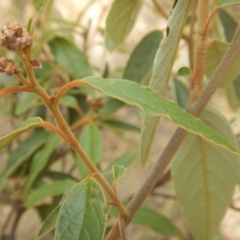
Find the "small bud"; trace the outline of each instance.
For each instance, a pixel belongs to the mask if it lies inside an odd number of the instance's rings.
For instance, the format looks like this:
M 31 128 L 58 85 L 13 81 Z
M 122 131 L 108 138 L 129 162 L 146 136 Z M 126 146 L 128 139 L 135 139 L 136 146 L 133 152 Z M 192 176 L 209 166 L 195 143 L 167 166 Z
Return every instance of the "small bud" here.
M 24 29 L 23 29 L 22 25 L 21 25 L 17 23 L 13 23 L 8 26 L 4 26 L 2 30 L 2 35 L 0 38 L 0 45 L 10 50 L 18 50 L 33 46 L 32 45 L 32 38 L 28 32 Z
M 33 60 L 31 60 L 30 63 L 33 68 L 42 68 L 41 62 L 39 60 L 35 59 Z
M 16 65 L 13 60 L 5 58 L 0 58 L 0 72 L 4 72 L 8 75 L 11 76 L 17 74 L 19 74 L 21 72 Z
M 102 96 L 98 96 L 100 95 L 96 96 L 88 96 L 87 101 L 87 102 L 92 109 L 96 112 L 104 106 L 104 104 Z

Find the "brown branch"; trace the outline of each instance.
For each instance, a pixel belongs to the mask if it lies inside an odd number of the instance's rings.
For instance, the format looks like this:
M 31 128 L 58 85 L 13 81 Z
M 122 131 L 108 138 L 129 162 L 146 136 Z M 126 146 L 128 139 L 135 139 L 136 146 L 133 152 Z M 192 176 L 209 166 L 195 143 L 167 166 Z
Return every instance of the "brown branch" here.
M 34 92 L 33 88 L 25 86 L 10 86 L 12 87 L 7 87 L 1 90 L 0 91 L 0 98 L 1 98 L 6 95 L 10 93 L 17 92 Z
M 145 182 L 143 183 L 138 191 L 127 206 L 130 216 L 125 222 L 125 226 L 127 226 L 136 212 L 150 193 L 158 181 L 161 177 L 164 171 L 169 164 L 172 158 L 180 146 L 182 142 L 187 134 L 186 130 L 178 128 L 175 132 L 171 139 L 159 158 L 152 170 L 147 177 Z M 206 105 L 216 90 L 223 80 L 227 72 L 240 54 L 240 23 L 237 28 L 231 44 L 228 49 L 208 84 L 196 102 L 191 105 L 186 110 L 191 114 L 195 116 L 199 116 Z M 119 235 L 119 231 L 118 224 L 115 224 L 107 235 L 106 240 L 114 240 L 118 239 Z

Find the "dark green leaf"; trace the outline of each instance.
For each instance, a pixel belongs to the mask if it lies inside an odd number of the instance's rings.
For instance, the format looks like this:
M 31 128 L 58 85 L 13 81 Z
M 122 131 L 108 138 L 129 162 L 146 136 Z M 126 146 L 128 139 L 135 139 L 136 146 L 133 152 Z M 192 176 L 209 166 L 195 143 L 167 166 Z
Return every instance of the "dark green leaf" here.
M 132 131 L 140 133 L 138 132 L 140 132 L 140 128 L 134 125 L 130 124 L 120 121 L 113 119 L 108 119 L 106 120 L 102 120 L 101 123 L 102 123 L 108 127 L 112 128 L 118 131 L 120 130 L 121 131 Z
M 34 93 L 24 93 L 22 97 L 18 103 L 16 105 L 15 111 L 14 111 L 16 116 L 20 116 L 25 112 L 30 109 L 34 106 L 36 105 L 38 98 L 38 96 Z
M 127 79 L 140 83 L 152 67 L 153 65 L 154 58 L 155 56 L 161 40 L 163 36 L 161 32 L 159 31 L 153 31 L 146 35 L 136 47 L 133 52 L 127 64 L 124 75 L 123 79 Z
M 72 189 L 66 197 L 64 201 L 60 210 L 59 215 L 57 222 L 56 229 L 56 234 L 55 239 L 58 240 L 68 239 L 75 240 L 87 240 L 102 239 L 105 229 L 106 220 L 106 216 L 105 212 L 106 204 L 105 198 L 102 190 L 98 184 L 92 179 L 86 179 L 78 184 Z
M 74 44 L 65 39 L 60 37 L 56 37 L 56 38 L 52 40 L 49 44 L 54 56 L 57 63 L 63 67 L 69 73 L 76 79 L 85 77 L 91 75 L 92 75 L 92 73 L 86 57 Z
M 232 39 L 234 34 L 237 27 L 237 23 L 231 15 L 224 10 L 220 10 L 218 13 L 220 19 L 223 25 L 226 38 L 227 41 L 230 42 L 231 42 Z
M 60 205 L 54 209 L 49 215 L 45 221 L 43 223 L 38 233 L 37 240 L 39 240 L 54 229 L 56 225 L 57 219 L 60 209 L 61 205 Z
M 12 154 L 9 159 L 5 168 L 3 171 L 0 175 L 0 191 L 3 186 L 5 179 L 9 176 L 22 164 L 38 149 L 45 141 L 47 141 L 49 133 L 46 132 L 41 130 L 37 130 L 28 138 L 23 142 L 20 145 Z
M 35 205 L 37 203 L 47 197 L 51 196 L 56 196 L 64 193 L 76 184 L 76 181 L 75 181 L 71 179 L 65 179 L 63 180 L 59 180 L 49 184 L 43 185 L 40 187 L 35 189 L 25 198 L 24 203 L 27 207 Z
M 188 89 L 183 85 L 185 84 L 183 84 L 178 80 L 174 78 L 175 91 L 176 93 L 177 102 L 181 108 L 182 107 L 184 110 L 187 105 L 189 93 Z
M 54 135 L 51 136 L 48 141 L 42 149 L 37 152 L 32 161 L 30 167 L 30 169 L 27 180 L 24 186 L 22 193 L 23 196 L 25 196 L 29 190 L 32 185 L 39 174 L 45 167 L 49 161 L 49 159 L 54 150 L 55 150 L 61 139 L 59 136 L 54 134 Z
M 139 225 L 146 226 L 150 228 L 159 234 L 165 236 L 169 237 L 173 236 L 182 237 L 182 233 L 181 232 L 171 221 L 171 220 L 150 208 L 142 205 L 133 218 L 131 222 L 133 224 Z M 116 217 L 118 217 L 118 213 L 116 209 L 115 208 L 111 208 L 110 214 L 111 214 Z

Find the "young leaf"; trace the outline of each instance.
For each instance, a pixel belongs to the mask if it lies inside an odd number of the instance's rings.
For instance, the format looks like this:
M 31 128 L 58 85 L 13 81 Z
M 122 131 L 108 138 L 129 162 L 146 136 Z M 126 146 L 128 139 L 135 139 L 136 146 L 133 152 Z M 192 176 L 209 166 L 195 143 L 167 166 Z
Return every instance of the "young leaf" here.
M 75 79 L 85 77 L 91 75 L 91 70 L 86 57 L 74 44 L 65 39 L 60 37 L 55 37 L 49 44 L 52 52 L 55 57 L 55 59 L 59 65 L 63 66 L 65 70 L 69 72 Z
M 106 169 L 103 173 L 104 176 L 107 181 L 111 184 L 112 184 L 114 179 L 113 178 L 112 169 L 114 165 L 118 165 L 126 167 L 130 165 L 136 158 L 137 157 L 137 153 L 135 152 L 131 153 L 128 153 L 121 156 L 116 159 L 109 164 Z
M 172 175 L 174 182 L 177 196 L 183 208 L 184 215 L 188 221 L 190 228 L 194 235 L 196 240 L 211 240 L 217 230 L 219 224 L 227 208 L 230 204 L 235 185 L 238 183 L 240 175 L 240 165 L 239 158 L 222 148 L 219 148 L 215 145 L 198 136 L 189 133 L 175 156 L 172 163 Z M 205 110 L 202 115 L 202 119 L 206 122 L 206 124 L 224 136 L 238 149 L 238 143 L 227 121 L 219 114 L 213 111 Z
M 207 50 L 206 62 L 205 73 L 209 80 L 215 70 L 219 64 L 223 56 L 228 48 L 229 44 L 227 43 L 216 40 L 212 40 L 211 44 Z M 226 74 L 224 75 L 223 86 L 226 86 L 233 82 L 236 79 L 240 72 L 239 63 L 240 65 L 240 57 L 237 58 L 237 59 Z
M 191 73 L 191 69 L 190 69 L 187 67 L 182 67 L 178 70 L 177 75 L 182 76 L 190 75 Z
M 219 3 L 218 1 L 217 5 L 219 8 L 228 7 L 228 6 L 240 4 L 240 0 L 219 0 Z
M 114 165 L 112 169 L 113 169 L 113 177 L 115 181 L 118 180 L 124 176 L 127 170 L 125 167 L 118 165 Z
M 142 86 L 134 82 L 122 79 L 106 79 L 94 77 L 90 77 L 83 79 L 83 83 L 84 82 L 100 90 L 104 93 L 110 96 L 124 101 L 129 104 L 134 105 L 139 107 L 147 114 L 155 116 L 165 116 L 170 118 L 174 123 L 190 132 L 194 133 L 217 145 L 218 145 L 238 155 L 240 155 L 239 151 L 223 137 L 214 131 L 205 124 L 199 119 L 194 117 L 181 108 L 174 102 L 168 100 L 161 96 L 157 93 L 153 91 L 148 87 Z
M 178 48 L 179 42 L 181 38 L 183 28 L 185 24 L 189 7 L 192 1 L 178 0 L 171 14 L 169 19 L 168 26 L 169 32 L 167 37 L 162 40 L 156 55 L 154 62 L 152 76 L 149 87 L 161 95 L 164 95 L 166 90 L 171 73 L 172 68 L 175 56 Z M 141 135 L 140 154 L 140 159 L 142 164 L 144 165 L 148 155 L 157 125 L 159 121 L 159 118 L 151 116 L 144 116 L 143 122 L 143 126 Z
M 86 179 L 75 186 L 69 193 L 66 197 L 64 201 L 60 210 L 57 222 L 55 234 L 56 234 L 55 239 L 57 240 L 68 239 L 81 240 L 98 239 L 102 239 L 105 229 L 106 220 L 106 216 L 105 212 L 106 204 L 105 198 L 102 190 L 95 180 L 91 179 Z
M 30 167 L 30 169 L 27 180 L 24 186 L 22 193 L 23 196 L 25 196 L 37 177 L 40 172 L 42 171 L 47 164 L 49 160 L 50 156 L 56 148 L 59 143 L 61 139 L 59 136 L 54 134 L 54 135 L 51 136 L 48 141 L 42 149 L 37 152 L 32 161 Z
M 60 205 L 56 207 L 49 215 L 43 223 L 38 233 L 37 238 L 36 240 L 39 240 L 43 238 L 43 237 L 54 229 L 56 225 L 57 219 L 60 209 L 61 205 Z
M 31 129 L 38 127 L 40 125 L 38 124 L 42 122 L 42 119 L 38 117 L 33 117 L 21 123 L 17 129 L 11 133 L 1 138 L 0 139 L 0 150 L 2 149 L 16 138 L 23 133 Z
M 145 206 L 141 206 L 133 218 L 131 222 L 133 224 L 144 226 L 148 227 L 157 233 L 164 236 L 169 237 L 182 237 L 182 233 L 181 232 L 172 222 L 172 221 L 163 215 L 162 215 L 150 208 Z M 118 213 L 116 209 L 115 208 L 111 208 L 110 214 L 116 217 L 118 217 Z
M 111 8 L 106 21 L 106 29 L 107 35 L 112 42 L 117 45 L 121 44 L 132 28 L 136 19 L 138 13 L 141 6 L 142 0 L 115 0 Z
M 86 153 L 94 164 L 97 164 L 100 158 L 102 150 L 102 142 L 101 133 L 99 129 L 96 125 L 90 124 L 85 127 L 81 133 L 79 140 L 79 142 Z M 85 178 L 89 172 L 88 168 L 85 165 L 82 161 L 79 156 L 76 156 L 77 165 L 78 165 L 79 172 L 82 178 Z
M 159 31 L 152 31 L 144 37 L 134 50 L 127 64 L 124 75 L 123 79 L 127 79 L 140 83 L 141 81 L 146 75 L 152 67 L 154 59 L 155 56 L 161 40 L 163 36 L 161 32 Z
M 19 145 L 19 147 L 14 151 L 10 157 L 4 170 L 1 172 L 0 177 L 0 192 L 2 188 L 7 177 L 9 176 L 22 164 L 44 143 L 47 139 L 49 135 L 50 134 L 46 132 L 41 130 L 39 131 L 35 131 L 32 135 Z
M 45 198 L 51 196 L 56 196 L 64 193 L 76 184 L 76 181 L 72 180 L 74 179 L 68 178 L 70 179 L 59 180 L 49 184 L 43 185 L 38 188 L 33 190 L 29 195 L 27 195 L 24 201 L 25 206 L 29 207 L 34 205 Z

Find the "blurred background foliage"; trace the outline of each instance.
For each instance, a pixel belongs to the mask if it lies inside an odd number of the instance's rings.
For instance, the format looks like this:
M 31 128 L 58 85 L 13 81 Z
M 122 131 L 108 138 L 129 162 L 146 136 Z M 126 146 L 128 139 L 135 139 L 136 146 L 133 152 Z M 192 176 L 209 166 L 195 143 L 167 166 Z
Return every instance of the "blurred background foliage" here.
M 131 31 L 123 41 L 117 36 L 114 43 L 106 34 L 106 20 L 112 1 L 108 0 L 99 0 L 69 1 L 63 0 L 49 1 L 39 15 L 30 0 L 0 0 L 1 26 L 16 21 L 28 27 L 34 36 L 33 57 L 41 61 L 42 69 L 34 70 L 39 82 L 49 93 L 53 93 L 66 82 L 92 75 L 113 78 L 126 78 L 148 86 L 154 58 L 161 39 L 166 35 L 167 19 L 172 9 L 173 1 L 163 0 L 143 1 Z M 37 129 L 21 136 L 0 153 L 0 240 L 9 239 L 35 239 L 42 223 L 59 202 L 63 194 L 77 182 L 86 177 L 88 172 L 78 157 L 56 136 L 41 129 Z M 141 183 L 170 137 L 175 128 L 167 119 L 161 119 L 161 127 L 158 131 L 162 138 L 156 138 L 150 153 L 149 160 L 143 170 L 138 160 L 138 151 L 141 123 L 141 115 L 140 111 L 121 102 L 104 96 L 90 88 L 83 87 L 79 89 L 71 89 L 61 100 L 61 110 L 86 152 L 103 173 L 107 180 L 112 183 L 112 165 L 117 164 L 126 167 L 128 171 L 118 183 L 119 196 L 126 201 L 131 197 Z M 151 196 L 147 199 L 146 204 L 133 220 L 133 224 L 126 230 L 130 239 L 179 239 L 180 229 L 187 239 L 191 239 L 175 195 L 168 171 L 163 182 L 159 182 Z M 28 93 L 17 93 L 3 98 L 0 102 L 0 136 L 7 134 L 28 117 L 39 116 L 52 122 L 52 119 L 36 95 Z M 206 68 L 206 78 L 210 77 L 227 48 L 225 41 L 230 42 L 239 19 L 239 7 L 234 6 L 220 11 L 211 26 Z M 188 83 L 193 56 L 193 44 L 186 37 L 189 33 L 194 14 L 193 9 L 189 16 L 176 59 L 171 80 L 166 97 L 177 101 L 181 107 L 185 107 L 188 95 Z M 212 99 L 211 104 L 225 113 L 232 126 L 235 133 L 239 134 L 239 112 L 240 90 L 239 59 L 222 87 Z M 240 220 L 239 216 L 230 210 L 219 231 L 229 239 L 240 239 L 239 230 L 235 223 Z M 0 88 L 12 85 L 18 85 L 18 79 L 0 74 Z M 1 48 L 0 55 L 15 58 L 14 54 Z M 113 209 L 107 225 L 111 226 L 117 214 Z M 162 224 L 162 229 L 155 226 L 156 221 Z M 51 232 L 43 239 L 52 239 Z M 167 220 L 163 215 L 168 216 Z

